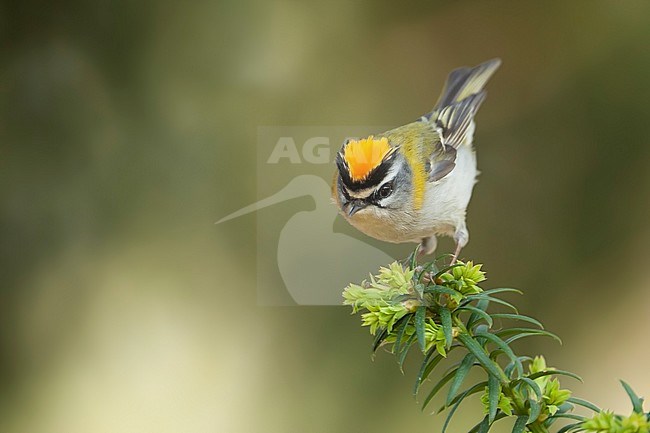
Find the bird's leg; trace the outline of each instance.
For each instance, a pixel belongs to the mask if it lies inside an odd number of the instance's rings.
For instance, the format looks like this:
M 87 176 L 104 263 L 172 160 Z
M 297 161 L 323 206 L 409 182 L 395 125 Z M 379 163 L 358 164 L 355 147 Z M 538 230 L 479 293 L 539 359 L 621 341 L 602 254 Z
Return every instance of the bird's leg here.
M 456 248 L 451 260 L 450 265 L 454 265 L 456 262 L 459 256 L 462 247 L 460 243 L 456 243 Z
M 456 241 L 456 248 L 453 256 L 452 257 L 451 265 L 455 264 L 458 259 L 461 250 L 468 242 L 469 238 L 469 234 L 467 229 L 464 224 L 458 228 L 454 236 L 454 240 Z
M 429 237 L 422 239 L 420 244 L 419 251 L 419 256 L 422 257 L 426 255 L 432 254 L 435 250 L 437 246 L 437 237 L 433 235 Z

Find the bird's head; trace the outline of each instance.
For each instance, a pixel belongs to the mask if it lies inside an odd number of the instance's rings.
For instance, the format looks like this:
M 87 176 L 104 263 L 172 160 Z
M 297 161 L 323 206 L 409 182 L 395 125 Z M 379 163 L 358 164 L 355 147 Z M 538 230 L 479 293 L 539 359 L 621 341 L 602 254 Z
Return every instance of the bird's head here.
M 387 137 L 370 137 L 358 140 L 346 140 L 336 158 L 337 169 L 332 190 L 334 198 L 344 216 L 348 219 L 369 217 L 390 217 L 391 211 L 400 209 L 407 205 L 411 197 L 411 175 L 409 166 L 399 151 L 399 146 L 392 146 Z

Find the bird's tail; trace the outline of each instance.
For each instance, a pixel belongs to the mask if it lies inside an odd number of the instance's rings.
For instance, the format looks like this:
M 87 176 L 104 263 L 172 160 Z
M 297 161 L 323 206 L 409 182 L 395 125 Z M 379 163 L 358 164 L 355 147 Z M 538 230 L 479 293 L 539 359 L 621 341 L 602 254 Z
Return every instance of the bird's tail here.
M 439 112 L 446 107 L 459 102 L 473 95 L 480 93 L 489 79 L 500 65 L 501 61 L 498 57 L 487 61 L 479 65 L 472 68 L 468 67 L 464 67 L 456 69 L 449 74 L 443 91 L 432 112 L 433 113 Z

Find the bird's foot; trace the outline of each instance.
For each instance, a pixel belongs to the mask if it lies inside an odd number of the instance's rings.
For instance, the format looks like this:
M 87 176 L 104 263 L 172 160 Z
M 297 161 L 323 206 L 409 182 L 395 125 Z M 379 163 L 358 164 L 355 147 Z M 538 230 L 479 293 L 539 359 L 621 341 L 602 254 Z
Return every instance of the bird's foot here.
M 427 238 L 422 238 L 421 242 L 419 246 L 419 256 L 420 258 L 424 256 L 432 254 L 435 250 L 437 246 L 437 239 L 435 236 L 431 236 Z
M 456 241 L 456 246 L 455 251 L 452 257 L 451 265 L 453 265 L 457 262 L 461 250 L 468 242 L 469 238 L 469 234 L 464 224 L 458 228 L 454 236 L 454 240 Z
M 454 265 L 457 261 L 462 247 L 460 243 L 456 245 L 456 248 L 451 261 L 450 265 Z

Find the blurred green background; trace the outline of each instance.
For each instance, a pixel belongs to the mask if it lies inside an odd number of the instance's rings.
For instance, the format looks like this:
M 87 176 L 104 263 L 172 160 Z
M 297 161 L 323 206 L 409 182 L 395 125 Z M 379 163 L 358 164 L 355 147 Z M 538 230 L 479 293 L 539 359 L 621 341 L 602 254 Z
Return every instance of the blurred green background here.
M 2 2 L 0 15 L 0 432 L 306 432 L 437 431 L 444 418 L 421 413 L 410 392 L 419 359 L 412 357 L 402 377 L 392 356 L 381 354 L 371 363 L 369 334 L 344 307 L 260 307 L 256 299 L 256 214 L 216 227 L 214 221 L 257 200 L 257 128 L 261 125 L 398 125 L 413 120 L 432 106 L 450 69 L 500 56 L 504 63 L 488 86 L 489 96 L 478 116 L 476 140 L 482 174 L 469 209 L 471 241 L 462 255 L 485 263 L 490 286 L 514 286 L 526 290 L 515 302 L 564 338 L 564 347 L 541 339 L 521 343 L 520 353 L 545 353 L 549 364 L 582 374 L 586 384 L 570 384 L 579 396 L 624 413 L 630 409 L 616 378 L 627 379 L 640 394 L 649 395 L 650 276 L 645 273 L 650 251 L 650 1 L 354 2 L 247 1 L 191 2 Z M 470 408 L 455 420 L 454 431 L 465 431 L 481 416 Z

